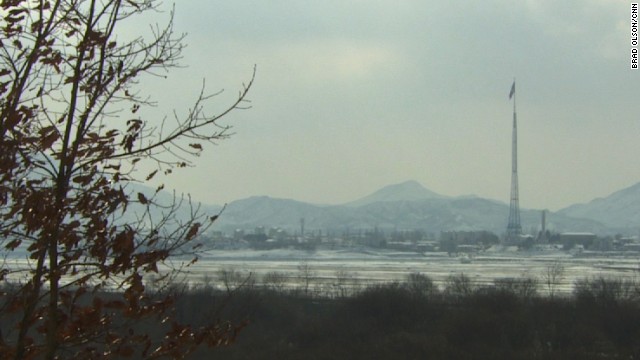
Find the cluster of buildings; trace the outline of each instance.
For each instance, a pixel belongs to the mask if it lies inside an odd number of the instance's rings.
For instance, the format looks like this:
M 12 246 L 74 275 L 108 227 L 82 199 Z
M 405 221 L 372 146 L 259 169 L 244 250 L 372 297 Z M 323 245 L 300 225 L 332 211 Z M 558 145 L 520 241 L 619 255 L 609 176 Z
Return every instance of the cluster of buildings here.
M 558 233 L 549 231 L 543 227 L 536 236 L 522 235 L 516 240 L 505 236 L 501 237 L 489 231 L 445 231 L 435 234 L 419 230 L 391 231 L 386 232 L 378 229 L 354 231 L 347 231 L 339 233 L 318 231 L 306 232 L 291 232 L 281 228 L 260 226 L 250 230 L 237 229 L 231 233 L 213 232 L 202 238 L 211 249 L 254 249 L 265 250 L 283 248 L 304 250 L 352 248 L 370 248 L 423 253 L 428 252 L 446 252 L 450 254 L 472 254 L 503 247 L 515 248 L 524 251 L 546 250 L 571 251 L 625 252 L 630 251 L 640 252 L 640 240 L 637 236 L 627 237 L 621 235 L 611 236 L 600 236 L 586 232 L 570 232 Z

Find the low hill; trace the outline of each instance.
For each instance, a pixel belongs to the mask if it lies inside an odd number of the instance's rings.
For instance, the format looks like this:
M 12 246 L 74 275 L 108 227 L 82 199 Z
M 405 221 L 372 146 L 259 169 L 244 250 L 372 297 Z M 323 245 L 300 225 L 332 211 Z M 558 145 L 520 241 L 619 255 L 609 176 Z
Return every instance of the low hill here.
M 346 204 L 346 206 L 357 207 L 374 203 L 381 202 L 406 201 L 415 201 L 431 199 L 442 199 L 446 197 L 429 190 L 416 181 L 407 181 L 402 183 L 386 186 L 365 197 Z
M 570 217 L 590 219 L 598 221 L 610 227 L 625 230 L 632 230 L 635 232 L 640 226 L 640 182 L 627 188 L 617 191 L 606 197 L 595 199 L 588 203 L 572 205 L 559 211 L 559 213 Z

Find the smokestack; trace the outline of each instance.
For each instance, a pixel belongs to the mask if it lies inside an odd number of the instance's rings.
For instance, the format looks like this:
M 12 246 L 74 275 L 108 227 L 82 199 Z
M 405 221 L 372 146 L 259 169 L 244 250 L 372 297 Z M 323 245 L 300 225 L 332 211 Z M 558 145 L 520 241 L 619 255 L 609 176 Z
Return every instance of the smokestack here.
M 544 234 L 546 230 L 546 210 L 542 210 L 541 219 L 541 225 L 542 233 Z

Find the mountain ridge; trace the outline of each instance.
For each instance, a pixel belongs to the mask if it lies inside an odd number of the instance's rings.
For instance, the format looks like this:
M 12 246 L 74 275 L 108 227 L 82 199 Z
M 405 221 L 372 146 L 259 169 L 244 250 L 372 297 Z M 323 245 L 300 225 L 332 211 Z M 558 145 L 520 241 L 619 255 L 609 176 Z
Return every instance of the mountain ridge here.
M 238 228 L 248 230 L 260 226 L 277 227 L 294 232 L 299 230 L 300 219 L 305 219 L 305 229 L 338 232 L 373 229 L 390 230 L 423 230 L 433 233 L 444 231 L 468 231 L 485 230 L 500 234 L 505 230 L 509 206 L 493 200 L 478 198 L 442 198 L 411 201 L 384 201 L 353 207 L 342 205 L 321 206 L 304 203 L 292 200 L 263 197 L 246 199 L 229 204 L 216 224 L 219 230 L 230 231 Z M 609 234 L 615 232 L 604 225 L 594 220 L 573 218 L 561 214 L 547 213 L 548 228 L 557 231 L 586 231 L 601 234 Z M 535 233 L 539 228 L 541 212 L 537 210 L 525 210 L 521 211 L 522 226 L 526 231 Z
M 248 229 L 259 226 L 279 227 L 294 232 L 299 229 L 300 220 L 304 219 L 306 229 L 317 229 L 325 231 L 341 231 L 373 229 L 401 230 L 420 229 L 435 233 L 442 231 L 459 230 L 463 231 L 486 230 L 499 234 L 504 233 L 510 206 L 500 201 L 473 196 L 453 197 L 441 195 L 427 189 L 416 181 L 406 181 L 401 183 L 389 185 L 357 200 L 337 205 L 315 205 L 295 200 L 273 198 L 266 196 L 256 196 L 230 202 L 218 222 L 219 229 L 230 230 L 237 228 Z M 586 231 L 601 234 L 611 234 L 617 231 L 595 219 L 585 219 L 572 217 L 565 214 L 549 212 L 547 216 L 547 228 L 556 231 Z M 521 209 L 522 228 L 533 234 L 540 228 L 541 210 Z
M 414 180 L 409 180 L 404 182 L 385 186 L 374 192 L 364 197 L 344 204 L 342 205 L 353 207 L 357 207 L 377 202 L 402 201 L 412 201 L 428 199 L 446 198 L 446 196 L 441 195 L 426 188 L 421 184 Z
M 579 218 L 594 219 L 600 221 L 610 226 L 625 229 L 633 228 L 637 229 L 640 225 L 640 182 L 625 188 L 614 192 L 607 196 L 594 199 L 587 203 L 575 204 L 571 205 L 560 210 L 557 212 L 565 215 Z
M 389 185 L 357 200 L 337 205 L 319 205 L 296 200 L 259 196 L 254 196 L 233 201 L 226 205 L 215 225 L 213 230 L 232 231 L 238 228 L 248 230 L 259 226 L 278 227 L 294 232 L 299 230 L 301 219 L 305 219 L 305 228 L 310 230 L 335 231 L 363 230 L 376 228 L 409 230 L 421 229 L 434 233 L 453 230 L 485 230 L 500 234 L 505 231 L 510 205 L 500 201 L 473 196 L 452 197 L 439 194 L 427 189 L 416 181 L 406 181 L 401 183 Z M 602 235 L 629 232 L 631 228 L 635 234 L 640 223 L 640 182 L 628 188 L 617 191 L 606 197 L 595 199 L 585 204 L 575 204 L 555 212 L 547 212 L 547 229 L 560 232 L 591 232 Z M 535 234 L 540 227 L 541 210 L 521 209 L 522 228 L 527 233 Z M 202 210 L 216 213 L 224 207 L 214 205 L 202 204 Z M 184 216 L 190 214 L 186 210 Z

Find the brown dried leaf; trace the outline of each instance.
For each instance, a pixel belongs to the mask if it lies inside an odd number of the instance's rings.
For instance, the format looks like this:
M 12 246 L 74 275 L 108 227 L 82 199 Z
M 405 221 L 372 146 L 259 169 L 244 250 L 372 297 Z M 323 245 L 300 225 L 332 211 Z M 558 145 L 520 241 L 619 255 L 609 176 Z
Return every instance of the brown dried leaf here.
M 152 172 L 146 177 L 146 181 L 148 181 L 152 179 L 156 174 L 159 171 L 157 170 L 156 170 Z
M 59 137 L 58 133 L 54 131 L 50 133 L 46 136 L 42 138 L 40 144 L 42 149 L 49 149 L 59 138 Z
M 189 230 L 186 236 L 186 239 L 189 240 L 193 239 L 197 234 L 200 226 L 201 225 L 198 221 L 198 223 L 194 223 L 190 229 Z
M 9 250 L 14 250 L 21 244 L 21 240 L 17 239 L 14 240 L 5 245 L 5 248 Z
M 139 192 L 137 194 L 138 200 L 141 204 L 145 205 L 148 204 L 148 200 L 145 196 L 145 195 Z

